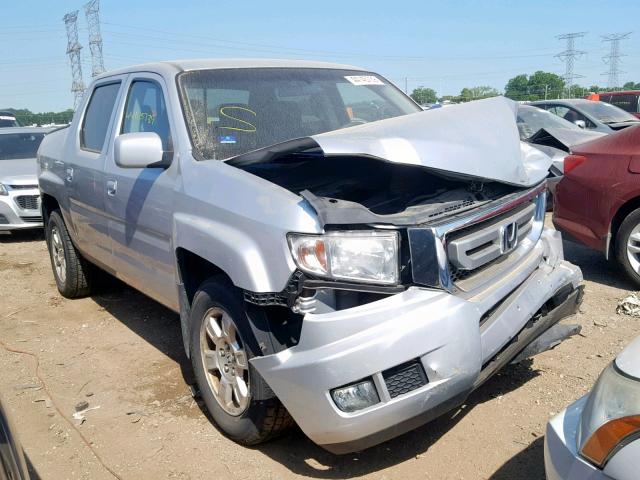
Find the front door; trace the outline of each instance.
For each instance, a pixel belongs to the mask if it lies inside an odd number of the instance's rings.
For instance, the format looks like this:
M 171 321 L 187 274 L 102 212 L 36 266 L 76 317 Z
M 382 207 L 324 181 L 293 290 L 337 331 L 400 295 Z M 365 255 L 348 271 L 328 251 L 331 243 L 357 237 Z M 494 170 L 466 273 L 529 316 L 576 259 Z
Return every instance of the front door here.
M 129 168 L 118 167 L 112 154 L 107 158 L 105 172 L 105 205 L 109 218 L 109 230 L 114 260 L 113 265 L 118 276 L 141 291 L 171 308 L 177 308 L 177 292 L 175 276 L 175 256 L 172 250 L 172 216 L 174 185 L 176 180 L 177 162 L 172 162 L 169 167 Z M 173 147 L 164 83 L 161 77 L 150 73 L 131 75 L 126 85 L 126 95 L 122 103 L 113 136 L 114 140 L 120 134 L 140 132 L 153 132 L 161 137 L 166 163 L 172 161 Z

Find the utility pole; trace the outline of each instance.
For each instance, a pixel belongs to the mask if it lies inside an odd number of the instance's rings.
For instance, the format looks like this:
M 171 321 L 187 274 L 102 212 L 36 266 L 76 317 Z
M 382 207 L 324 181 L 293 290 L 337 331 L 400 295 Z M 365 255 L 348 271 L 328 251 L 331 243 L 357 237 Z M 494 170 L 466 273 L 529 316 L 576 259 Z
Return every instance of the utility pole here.
M 620 51 L 620 41 L 628 38 L 632 32 L 626 32 L 628 33 L 609 34 L 611 35 L 602 36 L 602 42 L 610 42 L 610 54 L 602 58 L 604 63 L 609 65 L 609 71 L 602 75 L 608 75 L 607 87 L 610 89 L 615 89 L 619 88 L 619 74 L 624 72 L 620 70 L 620 66 L 621 62 L 620 57 L 625 56 Z
M 70 61 L 72 77 L 72 82 L 71 91 L 74 95 L 74 109 L 77 107 L 85 91 L 85 87 L 82 76 L 82 69 L 80 56 L 81 46 L 78 40 L 77 20 L 78 10 L 66 14 L 63 18 L 65 24 L 68 40 L 67 51 Z
M 575 33 L 569 33 L 556 36 L 560 40 L 566 40 L 566 49 L 555 56 L 565 63 L 565 73 L 563 76 L 565 83 L 565 87 L 570 94 L 571 88 L 577 78 L 582 78 L 584 75 L 579 75 L 574 72 L 574 66 L 576 59 L 581 57 L 587 52 L 575 49 L 575 38 L 582 38 L 587 32 L 577 32 Z
M 99 13 L 99 0 L 92 0 L 84 5 L 84 9 L 89 31 L 89 44 L 92 62 L 92 78 L 104 72 L 105 70 L 102 51 L 103 43 L 101 35 Z

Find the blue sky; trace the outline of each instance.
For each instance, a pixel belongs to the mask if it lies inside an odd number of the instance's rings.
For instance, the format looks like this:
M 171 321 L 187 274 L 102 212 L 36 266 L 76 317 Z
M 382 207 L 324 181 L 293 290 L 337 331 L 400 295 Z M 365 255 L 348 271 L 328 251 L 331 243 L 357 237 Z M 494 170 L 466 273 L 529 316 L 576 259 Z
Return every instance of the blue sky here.
M 578 83 L 607 85 L 606 67 L 601 57 L 607 54 L 608 45 L 601 41 L 601 35 L 638 30 L 622 43 L 623 67 L 622 81 L 640 81 L 640 28 L 640 1 L 549 0 L 523 1 L 487 0 L 378 2 L 354 0 L 325 0 L 318 2 L 249 0 L 230 2 L 147 0 L 101 0 L 101 17 L 106 69 L 147 61 L 183 58 L 232 57 L 306 58 L 333 61 L 361 66 L 383 74 L 404 90 L 406 77 L 409 91 L 418 86 L 433 87 L 440 95 L 456 94 L 465 86 L 489 85 L 501 90 L 511 76 L 541 69 L 562 74 L 565 66 L 553 55 L 564 49 L 564 44 L 554 36 L 569 32 L 589 32 L 575 46 L 588 53 L 576 63 L 575 72 L 586 76 Z M 3 0 L 0 32 L 0 107 L 28 108 L 34 111 L 61 110 L 72 106 L 71 75 L 66 53 L 66 36 L 62 19 L 65 13 L 82 7 L 84 0 Z M 91 71 L 86 22 L 81 9 L 79 25 L 84 79 L 88 83 Z

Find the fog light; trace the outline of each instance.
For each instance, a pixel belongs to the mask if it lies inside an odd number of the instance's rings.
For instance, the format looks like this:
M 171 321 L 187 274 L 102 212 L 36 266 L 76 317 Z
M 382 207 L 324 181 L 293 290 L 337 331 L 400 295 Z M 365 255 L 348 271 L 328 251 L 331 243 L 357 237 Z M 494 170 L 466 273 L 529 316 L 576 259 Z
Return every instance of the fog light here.
M 335 389 L 331 392 L 331 396 L 339 409 L 345 412 L 352 412 L 366 408 L 380 402 L 375 386 L 371 380 L 366 380 L 361 382 L 343 387 Z

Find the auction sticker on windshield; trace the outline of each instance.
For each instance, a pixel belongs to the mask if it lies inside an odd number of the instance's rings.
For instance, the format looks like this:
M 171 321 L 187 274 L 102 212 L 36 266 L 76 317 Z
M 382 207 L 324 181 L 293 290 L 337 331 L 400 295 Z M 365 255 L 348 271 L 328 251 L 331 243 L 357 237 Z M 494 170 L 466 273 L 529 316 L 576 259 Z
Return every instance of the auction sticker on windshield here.
M 359 75 L 357 76 L 345 76 L 344 78 L 354 85 L 364 86 L 369 85 L 385 85 L 378 77 L 370 75 Z

